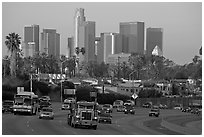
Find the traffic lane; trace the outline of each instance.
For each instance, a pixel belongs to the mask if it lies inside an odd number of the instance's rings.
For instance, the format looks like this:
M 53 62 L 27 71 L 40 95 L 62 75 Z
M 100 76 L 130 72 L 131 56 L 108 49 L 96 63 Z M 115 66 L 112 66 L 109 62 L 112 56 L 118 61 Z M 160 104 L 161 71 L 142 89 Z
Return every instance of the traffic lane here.
M 162 119 L 161 118 L 157 119 L 159 118 L 155 119 L 149 120 L 148 121 L 144 121 L 143 125 L 151 129 L 159 132 L 166 135 L 184 135 L 182 134 L 181 133 L 172 131 L 162 126 L 161 125 Z
M 32 134 L 32 130 L 29 127 L 29 120 L 32 119 L 33 119 L 33 117 L 28 115 L 24 116 L 25 115 L 13 115 L 12 113 L 10 114 L 3 114 L 2 117 L 2 134 L 5 135 L 28 135 Z

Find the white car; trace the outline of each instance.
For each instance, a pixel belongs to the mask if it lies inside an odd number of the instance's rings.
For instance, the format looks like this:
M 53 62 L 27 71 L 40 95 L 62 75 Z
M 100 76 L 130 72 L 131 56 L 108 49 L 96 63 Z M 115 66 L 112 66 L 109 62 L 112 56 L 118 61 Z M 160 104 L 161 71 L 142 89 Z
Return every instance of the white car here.
M 51 107 L 46 107 L 42 108 L 42 109 L 39 114 L 39 119 L 46 118 L 50 119 L 54 119 L 54 115 L 53 111 Z
M 175 105 L 174 108 L 174 109 L 178 110 L 182 110 L 182 108 L 181 104 L 177 104 L 179 105 Z
M 128 105 L 129 106 L 134 106 L 135 104 L 136 103 L 132 100 L 127 100 L 124 104 L 124 106 Z

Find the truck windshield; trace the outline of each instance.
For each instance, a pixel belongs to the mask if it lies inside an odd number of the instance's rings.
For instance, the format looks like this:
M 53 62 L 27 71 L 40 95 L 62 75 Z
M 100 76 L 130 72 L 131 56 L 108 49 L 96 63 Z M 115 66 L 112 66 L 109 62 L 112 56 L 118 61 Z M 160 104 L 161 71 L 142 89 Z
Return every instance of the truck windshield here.
M 15 98 L 15 105 L 23 105 L 23 98 Z
M 29 99 L 25 98 L 24 100 L 24 104 L 27 105 L 31 105 L 31 99 Z

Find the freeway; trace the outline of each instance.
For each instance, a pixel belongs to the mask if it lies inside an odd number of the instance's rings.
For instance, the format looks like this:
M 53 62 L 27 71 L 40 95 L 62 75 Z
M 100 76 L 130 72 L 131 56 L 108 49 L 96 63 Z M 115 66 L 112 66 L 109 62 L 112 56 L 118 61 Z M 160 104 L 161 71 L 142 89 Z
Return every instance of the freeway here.
M 52 105 L 55 115 L 54 120 L 38 119 L 38 116 L 20 115 L 13 115 L 12 113 L 2 114 L 2 134 L 5 135 L 160 135 L 164 134 L 171 135 L 175 135 L 184 134 L 177 131 L 173 131 L 163 126 L 161 126 L 161 122 L 166 119 L 174 121 L 173 116 L 176 116 L 176 120 L 181 122 L 181 126 L 185 126 L 185 121 L 184 117 L 191 117 L 192 114 L 180 112 L 179 110 L 161 110 L 161 114 L 159 118 L 153 117 L 149 117 L 148 114 L 149 109 L 141 108 L 136 108 L 136 115 L 126 114 L 119 112 L 114 111 L 113 114 L 112 124 L 105 124 L 99 123 L 97 130 L 90 129 L 84 128 L 73 128 L 68 125 L 66 120 L 67 110 L 61 110 L 61 103 L 53 103 Z M 193 128 L 192 126 L 196 124 L 187 124 L 187 126 Z M 183 119 L 179 120 L 179 117 Z M 201 134 L 201 132 L 197 134 Z M 189 120 L 186 121 L 189 122 Z

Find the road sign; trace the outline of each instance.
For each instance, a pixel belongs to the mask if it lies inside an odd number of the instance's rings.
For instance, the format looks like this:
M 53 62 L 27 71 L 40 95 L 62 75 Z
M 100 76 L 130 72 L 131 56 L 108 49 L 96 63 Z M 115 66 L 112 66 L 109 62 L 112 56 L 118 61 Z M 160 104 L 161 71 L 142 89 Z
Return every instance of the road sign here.
M 75 95 L 75 91 L 77 90 L 74 89 L 64 89 L 64 94 L 69 95 Z
M 133 99 L 136 99 L 138 96 L 135 92 L 132 96 Z

